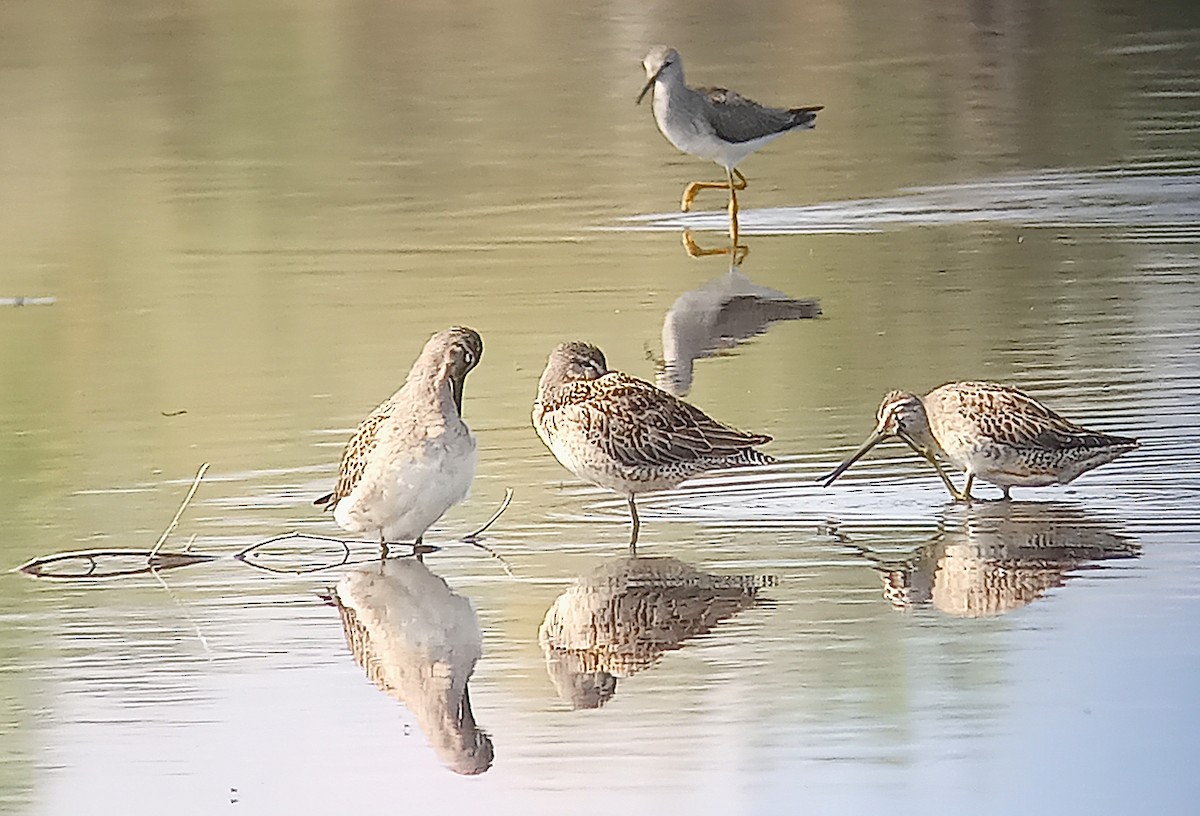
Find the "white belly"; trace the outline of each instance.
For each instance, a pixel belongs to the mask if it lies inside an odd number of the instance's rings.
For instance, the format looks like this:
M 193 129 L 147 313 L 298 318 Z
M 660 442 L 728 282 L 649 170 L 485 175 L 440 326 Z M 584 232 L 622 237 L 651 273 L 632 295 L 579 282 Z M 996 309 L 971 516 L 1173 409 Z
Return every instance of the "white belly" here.
M 400 456 L 375 455 L 351 494 L 340 501 L 334 511 L 335 520 L 345 531 L 381 536 L 384 541 L 395 543 L 415 542 L 451 507 L 466 498 L 474 476 L 477 458 L 475 438 L 468 432 L 453 439 L 439 437 L 428 440 L 420 450 Z

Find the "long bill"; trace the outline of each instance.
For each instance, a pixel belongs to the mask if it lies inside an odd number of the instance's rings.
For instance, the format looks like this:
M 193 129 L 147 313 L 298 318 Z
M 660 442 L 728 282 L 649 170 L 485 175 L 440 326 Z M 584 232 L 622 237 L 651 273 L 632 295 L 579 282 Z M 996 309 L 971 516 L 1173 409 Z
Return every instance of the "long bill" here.
M 460 705 L 460 709 L 459 716 L 464 732 L 475 731 L 476 725 L 470 702 L 468 686 L 464 683 L 463 696 Z
M 827 476 L 822 478 L 823 487 L 827 487 L 831 484 L 855 463 L 887 436 L 877 427 L 860 447 L 840 464 Z
M 640 105 L 643 99 L 657 80 L 666 66 L 665 64 L 649 78 L 637 98 L 635 104 Z

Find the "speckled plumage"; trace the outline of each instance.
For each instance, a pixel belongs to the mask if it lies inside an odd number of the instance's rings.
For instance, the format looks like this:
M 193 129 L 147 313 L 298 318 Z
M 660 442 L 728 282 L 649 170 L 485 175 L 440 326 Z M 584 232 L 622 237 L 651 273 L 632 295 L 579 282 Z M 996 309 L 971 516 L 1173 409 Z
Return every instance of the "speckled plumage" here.
M 362 421 L 344 449 L 335 489 L 315 502 L 333 510 L 336 522 L 348 532 L 378 534 L 381 543 L 416 542 L 450 507 L 466 498 L 474 474 L 476 450 L 475 438 L 460 416 L 464 379 L 482 355 L 482 339 L 471 329 L 456 327 L 437 333 L 427 342 L 400 389 Z
M 988 382 L 957 382 L 941 386 L 922 397 L 896 390 L 886 395 L 877 412 L 877 427 L 864 444 L 825 479 L 828 485 L 879 441 L 890 436 L 898 436 L 934 465 L 955 499 L 970 499 L 970 489 L 975 477 L 999 486 L 1007 499 L 1011 486 L 1034 487 L 1069 483 L 1084 473 L 1110 461 L 1138 446 L 1138 440 L 1090 430 L 1067 420 L 1016 388 Z M 968 476 L 965 488 L 959 493 L 936 461 L 939 454 Z
M 617 372 L 608 371 L 602 351 L 585 343 L 564 343 L 554 350 L 541 377 L 532 415 L 533 423 L 541 439 L 567 469 L 583 479 L 626 496 L 633 522 L 632 546 L 636 544 L 639 524 L 633 497 L 639 493 L 672 488 L 691 477 L 709 470 L 770 463 L 775 460 L 754 448 L 771 440 L 768 436 L 740 431 L 715 421 L 700 410 L 645 381 Z
M 549 676 L 560 696 L 574 708 L 599 708 L 615 695 L 618 678 L 627 678 L 655 664 L 668 651 L 681 648 L 688 640 L 711 631 L 720 622 L 755 604 L 760 589 L 777 583 L 773 575 L 712 575 L 674 558 L 622 557 L 608 560 L 576 581 L 548 608 L 538 632 Z

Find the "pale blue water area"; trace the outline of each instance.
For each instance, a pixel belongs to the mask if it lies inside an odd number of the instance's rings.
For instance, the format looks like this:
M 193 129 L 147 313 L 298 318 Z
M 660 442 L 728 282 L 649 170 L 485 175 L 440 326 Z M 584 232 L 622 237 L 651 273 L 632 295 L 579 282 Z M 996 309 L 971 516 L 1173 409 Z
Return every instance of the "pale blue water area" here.
M 1200 513 L 1200 13 L 1192 3 L 942 3 L 392 4 L 111 4 L 17 0 L 0 8 L 0 483 L 7 507 L 0 548 L 0 811 L 20 814 L 406 811 L 793 813 L 1191 813 L 1200 790 L 1191 766 L 1200 748 Z M 342 447 L 358 420 L 396 388 L 428 335 L 455 323 L 479 330 L 486 352 L 467 381 L 463 413 L 480 441 L 473 493 L 427 534 L 440 549 L 375 584 L 378 546 L 320 540 L 342 533 L 311 501 L 331 488 Z M 601 346 L 611 366 L 670 387 L 723 422 L 769 434 L 778 465 L 705 475 L 674 491 L 642 497 L 640 559 L 628 562 L 625 501 L 579 481 L 556 462 L 530 428 L 530 405 L 549 349 L 576 337 Z M 1016 501 L 954 506 L 930 467 L 895 442 L 880 446 L 828 489 L 818 481 L 870 433 L 884 392 L 983 378 L 1018 385 L 1075 422 L 1140 439 L 1142 447 L 1064 487 L 1013 490 Z M 639 59 L 657 41 L 680 48 L 691 83 L 727 85 L 765 103 L 824 104 L 814 131 L 784 137 L 745 160 L 741 228 L 750 253 L 734 273 L 726 256 L 689 258 L 680 232 L 709 249 L 728 241 L 721 193 L 702 192 L 692 214 L 674 212 L 685 184 L 723 171 L 673 150 L 634 100 L 644 81 Z M 211 466 L 160 554 L 214 556 L 148 573 L 145 562 L 204 461 Z M 6 571 L 37 557 L 94 548 L 135 554 L 58 564 L 58 581 Z M 509 487 L 514 502 L 481 539 L 498 557 L 458 540 L 495 512 Z M 802 316 L 794 301 L 820 300 L 820 317 Z M 136 574 L 101 579 L 117 563 Z

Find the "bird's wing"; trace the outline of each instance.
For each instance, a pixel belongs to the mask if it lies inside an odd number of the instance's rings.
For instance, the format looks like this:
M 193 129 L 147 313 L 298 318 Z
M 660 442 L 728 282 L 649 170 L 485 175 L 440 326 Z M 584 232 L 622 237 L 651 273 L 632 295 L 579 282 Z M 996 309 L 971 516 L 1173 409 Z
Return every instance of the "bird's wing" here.
M 711 87 L 695 89 L 710 103 L 705 108 L 709 123 L 718 137 L 727 142 L 740 143 L 782 132 L 811 121 L 819 107 L 788 109 L 774 108 L 762 105 L 735 92 L 724 88 Z
M 561 390 L 558 402 L 553 408 L 561 420 L 575 424 L 589 442 L 626 466 L 661 466 L 665 464 L 691 462 L 701 458 L 731 456 L 770 441 L 770 436 L 747 433 L 719 423 L 698 409 L 647 382 L 619 373 L 610 373 L 599 379 L 570 383 Z
M 1107 446 L 1127 440 L 1090 430 L 1071 422 L 1018 389 L 997 383 L 961 383 L 958 396 L 961 411 L 976 418 L 982 432 L 997 441 L 1018 447 L 1031 447 L 1054 451 Z
M 393 414 L 393 403 L 390 399 L 380 405 L 366 418 L 361 422 L 344 448 L 339 467 L 339 474 L 333 492 L 317 502 L 331 509 L 342 499 L 352 492 L 362 477 L 373 450 L 377 447 L 379 440 L 379 429 Z

